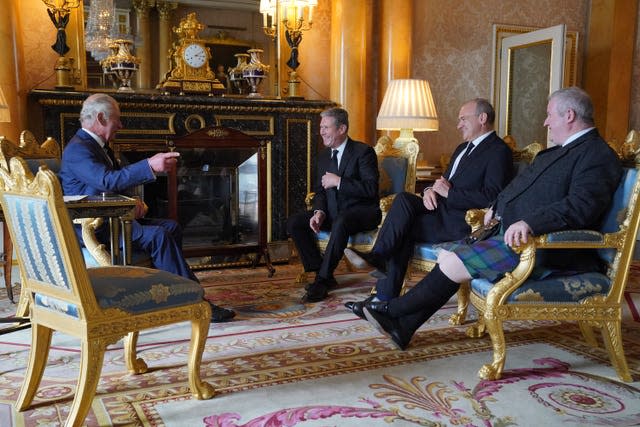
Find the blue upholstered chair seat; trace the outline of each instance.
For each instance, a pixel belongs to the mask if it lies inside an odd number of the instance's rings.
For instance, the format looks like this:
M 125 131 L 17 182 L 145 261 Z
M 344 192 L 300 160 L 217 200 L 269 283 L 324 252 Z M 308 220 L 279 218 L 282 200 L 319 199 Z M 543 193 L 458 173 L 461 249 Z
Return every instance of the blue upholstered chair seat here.
M 348 246 L 361 245 L 373 245 L 375 241 L 377 235 L 378 229 L 374 229 L 366 232 L 357 233 L 353 235 L 349 236 Z M 330 231 L 320 231 L 316 236 L 319 241 L 328 241 L 330 236 Z
M 414 247 L 414 253 L 413 257 L 417 259 L 431 261 L 435 262 L 437 259 L 437 253 L 440 246 L 436 244 L 424 243 L 417 243 Z
M 115 266 L 107 267 L 88 268 L 88 272 L 92 287 L 99 305 L 102 309 L 117 308 L 129 313 L 136 314 L 200 302 L 203 298 L 203 290 L 200 284 L 177 275 L 163 271 L 141 267 L 127 266 L 129 267 Z M 74 317 L 78 316 L 76 307 L 65 302 L 35 294 L 35 303 L 39 306 L 48 308 Z
M 609 278 L 604 274 L 593 272 L 564 276 L 552 276 L 539 280 L 527 280 L 506 299 L 508 303 L 544 302 L 559 303 L 576 303 L 588 297 L 608 294 L 611 283 Z M 473 279 L 471 283 L 471 289 L 474 294 L 486 298 L 488 293 L 495 284 L 485 279 Z

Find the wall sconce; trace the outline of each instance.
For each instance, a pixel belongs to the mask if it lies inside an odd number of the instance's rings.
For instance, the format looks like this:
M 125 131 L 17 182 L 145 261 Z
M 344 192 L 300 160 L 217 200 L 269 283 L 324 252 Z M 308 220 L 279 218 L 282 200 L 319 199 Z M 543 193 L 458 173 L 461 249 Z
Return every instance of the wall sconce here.
M 288 93 L 288 98 L 299 98 L 298 93 L 298 89 L 300 82 L 297 76 L 297 69 L 300 64 L 298 60 L 298 52 L 299 46 L 302 40 L 302 32 L 311 29 L 312 23 L 313 10 L 317 5 L 317 0 L 260 0 L 260 11 L 263 15 L 263 29 L 265 33 L 275 41 L 279 35 L 278 22 L 282 22 L 283 27 L 285 31 L 285 38 L 291 50 L 290 56 L 287 62 L 289 68 Z M 279 49 L 278 50 L 278 64 L 280 60 Z
M 394 141 L 394 146 L 401 147 L 411 140 L 415 140 L 413 131 L 437 131 L 439 126 L 436 110 L 429 84 L 426 80 L 408 79 L 399 79 L 390 81 L 385 93 L 377 118 L 376 129 L 381 130 L 400 130 L 400 136 Z
M 64 56 L 70 49 L 66 42 L 66 34 L 65 30 L 68 23 L 71 9 L 77 8 L 82 0 L 42 0 L 47 7 L 47 11 L 50 18 L 57 30 L 57 36 L 56 41 L 51 47 L 59 56 L 54 68 L 56 72 L 56 89 L 73 89 L 71 74 L 73 67 L 73 58 L 68 58 Z

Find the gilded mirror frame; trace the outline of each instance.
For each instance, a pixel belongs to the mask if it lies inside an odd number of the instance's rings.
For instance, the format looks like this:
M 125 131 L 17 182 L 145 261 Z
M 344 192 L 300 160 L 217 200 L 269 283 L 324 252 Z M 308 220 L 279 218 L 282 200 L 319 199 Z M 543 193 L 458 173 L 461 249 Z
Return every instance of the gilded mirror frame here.
M 501 92 L 501 52 L 504 39 L 512 36 L 519 35 L 534 31 L 541 30 L 541 27 L 522 26 L 502 24 L 493 24 L 493 54 L 491 86 L 491 95 L 497 118 L 501 116 L 504 108 L 501 104 L 500 96 Z M 565 38 L 564 61 L 563 86 L 572 86 L 577 84 L 578 33 L 577 31 L 565 31 Z

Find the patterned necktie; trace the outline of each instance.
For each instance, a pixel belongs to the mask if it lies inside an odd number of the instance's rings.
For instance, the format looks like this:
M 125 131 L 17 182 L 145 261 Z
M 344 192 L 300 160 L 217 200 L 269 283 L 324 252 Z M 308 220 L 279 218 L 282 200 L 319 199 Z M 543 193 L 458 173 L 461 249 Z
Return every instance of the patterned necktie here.
M 114 169 L 119 169 L 119 166 L 116 159 L 113 151 L 109 146 L 105 144 L 103 148 Z

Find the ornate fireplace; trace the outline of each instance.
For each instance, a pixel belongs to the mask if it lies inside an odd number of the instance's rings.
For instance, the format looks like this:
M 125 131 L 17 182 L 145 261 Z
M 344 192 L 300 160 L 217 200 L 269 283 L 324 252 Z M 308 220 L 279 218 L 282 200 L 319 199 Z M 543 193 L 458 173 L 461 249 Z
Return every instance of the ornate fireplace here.
M 174 215 L 182 221 L 189 217 L 190 205 L 201 211 L 209 209 L 221 211 L 216 227 L 226 222 L 232 226 L 215 231 L 212 227 L 212 247 L 220 248 L 219 261 L 224 264 L 227 252 L 230 260 L 235 251 L 234 247 L 264 232 L 272 261 L 287 260 L 290 255 L 286 232 L 286 220 L 291 213 L 304 209 L 304 200 L 313 180 L 317 151 L 322 148 L 319 133 L 319 112 L 335 104 L 325 101 L 254 99 L 222 97 L 163 95 L 156 92 L 127 94 L 110 93 L 120 104 L 123 129 L 118 132 L 113 146 L 117 156 L 134 161 L 153 153 L 166 150 L 171 140 L 176 145 L 189 172 L 176 181 L 176 212 L 171 213 L 166 191 L 162 194 L 157 186 L 145 186 L 144 195 L 152 216 Z M 91 93 L 35 90 L 30 93 L 30 117 L 42 118 L 31 122 L 29 126 L 38 137 L 51 136 L 57 139 L 63 148 L 79 127 L 79 113 L 82 101 Z M 254 139 L 259 146 L 247 149 L 237 156 L 221 146 L 212 152 L 206 147 L 187 147 L 192 138 L 200 138 L 198 130 L 221 126 L 241 131 Z M 234 186 L 238 186 L 238 199 L 198 201 L 196 189 L 198 179 L 203 186 L 213 186 L 222 192 Z M 264 207 L 253 213 L 258 205 L 254 204 L 249 170 L 259 168 L 264 166 Z M 185 243 L 185 250 L 197 255 L 202 242 L 197 242 L 197 217 L 188 220 L 193 233 Z M 265 212 L 264 227 L 251 228 L 252 218 Z M 219 156 L 229 157 L 222 163 L 218 157 L 211 159 L 217 149 Z M 211 216 L 201 220 L 205 222 L 213 220 Z M 202 170 L 208 163 L 209 171 Z M 168 179 L 162 176 L 159 181 Z

